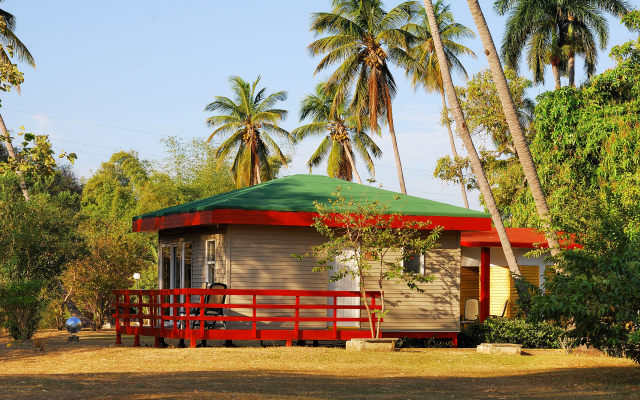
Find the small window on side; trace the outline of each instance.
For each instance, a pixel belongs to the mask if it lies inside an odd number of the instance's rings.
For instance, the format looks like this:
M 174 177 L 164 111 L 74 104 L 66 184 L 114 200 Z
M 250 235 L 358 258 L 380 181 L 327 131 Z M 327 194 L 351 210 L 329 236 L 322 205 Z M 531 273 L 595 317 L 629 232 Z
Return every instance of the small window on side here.
M 403 261 L 403 267 L 408 270 L 414 272 L 418 274 L 424 274 L 423 265 L 423 257 L 419 254 L 411 254 L 408 259 Z
M 207 275 L 207 282 L 212 283 L 215 281 L 215 274 L 216 252 L 216 244 L 215 240 L 207 240 L 206 243 L 206 253 Z

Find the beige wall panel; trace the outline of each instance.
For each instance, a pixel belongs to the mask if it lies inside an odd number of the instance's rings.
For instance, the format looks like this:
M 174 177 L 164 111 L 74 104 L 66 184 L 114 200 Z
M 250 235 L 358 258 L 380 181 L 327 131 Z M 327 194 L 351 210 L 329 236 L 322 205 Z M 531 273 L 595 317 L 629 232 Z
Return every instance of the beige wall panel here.
M 312 247 L 325 239 L 312 228 L 296 227 L 242 226 L 232 226 L 231 243 L 231 289 L 280 289 L 303 290 L 327 290 L 326 273 L 316 273 L 311 271 L 317 264 L 316 259 L 310 258 L 298 260 L 291 257 L 292 253 L 301 254 L 310 252 Z M 392 281 L 385 282 L 386 303 L 390 310 L 382 326 L 384 330 L 427 331 L 454 331 L 459 329 L 459 271 L 460 259 L 459 232 L 443 232 L 437 242 L 441 245 L 425 257 L 425 272 L 437 276 L 436 281 L 422 285 L 426 293 L 413 292 L 404 285 L 397 285 Z M 261 327 L 293 328 L 293 323 L 267 322 Z M 259 315 L 292 315 L 294 313 L 281 310 L 269 311 L 259 311 Z M 310 310 L 301 312 L 301 316 L 323 316 L 324 312 Z M 252 299 L 247 296 L 235 296 L 233 302 L 251 303 Z M 377 290 L 377 280 L 369 279 L 367 286 L 367 290 Z M 325 328 L 325 323 L 307 324 L 303 328 Z M 242 312 L 237 309 L 233 311 L 237 315 L 249 315 L 252 311 Z M 234 324 L 234 328 L 247 327 L 251 324 Z M 361 329 L 368 329 L 368 323 L 363 323 Z M 360 315 L 366 318 L 366 310 Z M 306 299 L 306 304 L 311 304 L 310 299 Z

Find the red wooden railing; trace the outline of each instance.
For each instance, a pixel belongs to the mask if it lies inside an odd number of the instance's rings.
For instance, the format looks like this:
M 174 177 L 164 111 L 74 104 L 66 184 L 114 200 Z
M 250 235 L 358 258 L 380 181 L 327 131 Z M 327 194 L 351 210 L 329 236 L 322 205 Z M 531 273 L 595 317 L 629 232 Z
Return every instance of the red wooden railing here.
M 139 345 L 139 336 L 154 336 L 158 346 L 161 338 L 189 339 L 191 347 L 195 347 L 197 340 L 286 340 L 289 346 L 293 340 L 346 340 L 358 337 L 371 337 L 366 311 L 361 312 L 361 318 L 350 318 L 338 317 L 338 310 L 356 309 L 366 310 L 365 305 L 336 305 L 338 297 L 360 297 L 360 292 L 354 291 L 256 290 L 230 289 L 164 289 L 162 290 L 115 290 L 115 314 L 117 339 L 116 344 L 121 344 L 121 334 L 135 335 L 134 346 Z M 250 322 L 253 329 L 205 329 L 205 321 L 238 322 Z M 251 303 L 205 304 L 205 295 L 223 295 L 233 300 L 240 296 L 248 296 L 252 299 Z M 223 316 L 204 316 L 205 308 L 252 310 L 252 315 L 233 316 L 228 312 Z M 333 310 L 332 317 L 322 316 L 300 317 L 300 310 Z M 257 329 L 260 322 L 267 323 L 279 322 L 288 323 L 293 322 L 293 328 Z M 339 322 L 353 322 L 366 323 L 366 330 L 340 330 Z M 293 310 L 293 315 L 284 316 L 258 315 L 259 310 Z M 381 305 L 376 305 L 376 299 L 380 296 L 379 292 L 366 292 L 371 309 L 379 310 Z M 306 330 L 304 324 L 313 322 L 330 323 L 329 329 L 310 328 Z M 180 301 L 181 298 L 191 300 L 192 296 L 200 299 L 196 303 Z M 199 327 L 192 329 L 192 321 L 199 321 Z M 315 304 L 304 304 L 307 299 L 315 299 Z M 265 299 L 265 297 L 280 299 L 280 303 Z M 194 309 L 199 309 L 199 315 L 191 315 Z M 374 328 L 379 321 L 374 317 Z M 316 304 L 320 302 L 331 304 Z

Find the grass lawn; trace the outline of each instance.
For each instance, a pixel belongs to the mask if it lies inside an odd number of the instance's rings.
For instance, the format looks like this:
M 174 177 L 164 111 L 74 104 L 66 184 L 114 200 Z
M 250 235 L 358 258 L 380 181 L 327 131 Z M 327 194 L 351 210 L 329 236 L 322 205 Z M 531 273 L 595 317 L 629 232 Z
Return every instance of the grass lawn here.
M 491 398 L 505 399 L 514 398 L 619 399 L 640 398 L 640 368 L 629 361 L 590 354 L 565 355 L 558 351 L 530 351 L 528 356 L 479 355 L 472 349 L 410 349 L 388 353 L 348 352 L 338 347 L 277 347 L 199 348 L 195 349 L 132 347 L 133 337 L 123 336 L 123 347 L 114 347 L 115 335 L 114 331 L 80 332 L 80 344 L 66 343 L 67 332 L 47 332 L 51 337 L 45 352 L 36 352 L 32 343 L 6 345 L 12 343 L 5 335 L 0 337 L 0 398 L 92 399 L 99 398 L 153 399 L 160 398 L 247 398 L 251 399 L 322 398 L 328 399 Z M 152 338 L 142 338 L 142 345 L 152 345 Z

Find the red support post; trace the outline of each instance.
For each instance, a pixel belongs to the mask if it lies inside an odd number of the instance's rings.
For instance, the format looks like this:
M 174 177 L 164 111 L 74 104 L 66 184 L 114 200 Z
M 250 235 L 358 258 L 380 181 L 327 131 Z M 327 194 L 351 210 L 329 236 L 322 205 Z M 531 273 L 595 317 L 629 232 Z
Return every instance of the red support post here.
M 256 338 L 257 338 L 257 320 L 256 322 L 257 314 L 256 307 L 255 307 L 257 303 L 257 299 L 256 295 L 253 295 L 253 306 L 254 304 L 253 313 L 253 321 L 252 325 L 253 331 L 253 337 Z
M 300 296 L 296 296 L 296 300 L 295 319 L 294 325 L 295 333 L 295 339 L 299 341 L 299 320 L 300 316 L 299 314 L 300 308 L 299 310 L 300 302 Z
M 333 328 L 334 338 L 336 339 L 338 338 L 337 321 L 337 307 L 336 309 L 337 303 L 337 297 L 333 297 L 333 306 L 334 304 L 333 313 Z
M 482 322 L 489 317 L 490 311 L 490 247 L 481 247 L 481 256 L 480 279 L 480 322 Z
M 120 313 L 119 315 L 120 306 L 116 306 L 115 316 L 116 330 L 116 345 L 121 345 L 122 343 L 121 338 Z M 120 302 L 120 296 L 119 294 L 115 296 L 115 302 L 118 303 Z

